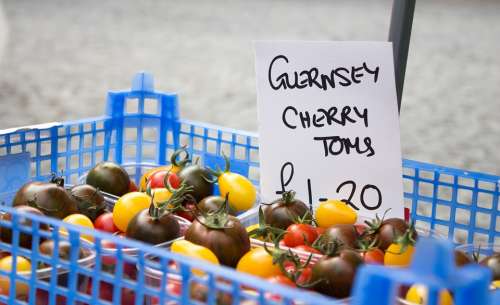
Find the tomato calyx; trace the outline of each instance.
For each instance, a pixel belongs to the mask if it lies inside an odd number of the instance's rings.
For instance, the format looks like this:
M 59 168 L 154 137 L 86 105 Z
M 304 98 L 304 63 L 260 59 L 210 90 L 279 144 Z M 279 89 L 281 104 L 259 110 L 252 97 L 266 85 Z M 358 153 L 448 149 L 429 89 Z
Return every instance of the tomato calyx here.
M 106 206 L 104 198 L 99 188 L 95 188 L 89 185 L 76 185 L 69 191 L 71 196 L 77 203 L 78 208 L 80 212 L 87 216 L 92 220 L 94 220 L 101 214 L 106 211 Z
M 231 216 L 228 209 L 228 204 L 229 192 L 225 198 L 224 204 L 223 204 L 216 210 L 207 212 L 197 208 L 197 205 L 195 205 L 196 213 L 193 213 L 194 218 L 199 222 L 206 227 L 210 229 L 229 229 L 233 227 L 228 225 Z
M 331 257 L 339 256 L 338 255 L 344 246 L 344 244 L 339 240 L 335 238 L 333 240 L 329 238 L 325 235 L 321 235 L 321 236 L 317 238 L 315 242 L 312 245 L 312 247 L 318 250 L 326 256 Z
M 225 164 L 224 166 L 224 170 L 222 170 L 217 164 L 216 166 L 216 170 L 214 170 L 208 167 L 206 167 L 206 169 L 210 174 L 214 176 L 214 178 L 212 179 L 205 179 L 209 182 L 214 183 L 218 180 L 216 179 L 225 173 L 231 172 L 230 171 L 230 160 L 224 152 L 225 151 L 221 151 L 221 153 L 224 159 Z
M 311 260 L 313 255 L 311 253 L 307 259 L 303 264 L 298 256 L 289 250 L 291 255 L 287 255 L 287 259 L 279 262 L 282 273 L 294 283 L 297 287 L 307 289 L 311 288 L 321 281 L 321 280 L 310 282 L 311 272 Z
M 391 251 L 385 251 L 387 252 L 398 255 L 405 253 L 408 248 L 408 247 L 416 245 L 416 241 L 413 236 L 414 236 L 415 228 L 415 223 L 411 222 L 408 229 L 406 230 L 404 234 L 395 238 L 394 243 L 400 246 L 400 250 L 399 253 L 389 252 Z
M 170 159 L 171 164 L 176 167 L 180 169 L 184 168 L 187 164 L 191 162 L 190 156 L 186 145 L 183 145 L 173 153 Z M 177 160 L 180 156 L 180 160 L 178 162 Z M 181 155 L 184 154 L 184 156 Z
M 64 185 L 65 181 L 63 177 L 56 174 L 57 173 L 52 173 L 51 176 L 50 183 L 53 183 L 60 187 L 64 187 Z
M 279 236 L 283 236 L 285 234 L 286 230 L 285 230 L 278 228 L 273 227 L 267 224 L 266 224 L 263 210 L 261 205 L 259 208 L 259 226 L 248 233 L 250 237 L 257 238 L 261 237 L 265 240 L 270 240 L 275 241 Z
M 378 242 L 378 240 L 379 239 L 375 238 L 372 240 L 362 239 L 358 240 L 357 244 L 359 252 L 364 253 L 362 252 L 367 252 L 374 249 L 378 249 L 376 246 Z
M 296 218 L 295 223 L 298 224 L 317 225 L 317 223 L 312 214 L 309 210 L 301 217 L 299 214 Z
M 376 214 L 374 219 L 370 221 L 371 220 L 365 220 L 364 223 L 365 223 L 367 227 L 362 235 L 367 236 L 376 236 L 376 235 L 379 231 L 384 221 L 387 214 L 392 209 L 387 209 L 381 217 L 380 218 L 378 214 Z
M 168 213 L 172 213 L 177 211 L 185 209 L 182 204 L 190 195 L 189 194 L 194 188 L 183 183 L 182 183 L 180 187 L 176 189 L 172 188 L 169 182 L 167 181 L 166 189 L 173 195 L 165 201 L 161 202 L 155 202 L 154 198 L 155 194 L 154 193 L 151 195 L 151 188 L 148 187 L 147 192 L 148 195 L 151 196 L 151 202 L 149 209 L 149 215 L 155 220 L 157 220 L 163 216 Z

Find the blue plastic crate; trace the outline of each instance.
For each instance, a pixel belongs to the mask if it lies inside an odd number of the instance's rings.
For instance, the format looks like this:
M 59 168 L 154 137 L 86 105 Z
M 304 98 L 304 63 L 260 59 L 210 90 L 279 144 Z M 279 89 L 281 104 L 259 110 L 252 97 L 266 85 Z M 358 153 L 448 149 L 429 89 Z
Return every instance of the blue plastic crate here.
M 108 93 L 106 116 L 62 123 L 52 123 L 24 128 L 0 131 L 0 200 L 8 205 L 17 189 L 28 180 L 46 180 L 54 173 L 62 173 L 68 183 L 76 183 L 78 179 L 97 163 L 103 160 L 112 160 L 128 167 L 137 182 L 147 166 L 166 164 L 171 154 L 182 145 L 187 144 L 192 155 L 200 158 L 202 165 L 223 165 L 222 151 L 229 155 L 234 170 L 247 176 L 257 185 L 259 180 L 258 139 L 256 134 L 183 119 L 179 118 L 177 95 L 154 91 L 152 75 L 140 73 L 134 77 L 131 91 Z M 82 277 L 91 279 L 93 283 L 105 282 L 103 290 L 113 293 L 113 304 L 122 304 L 120 297 L 126 298 L 134 291 L 136 300 L 131 303 L 138 305 L 158 298 L 161 304 L 171 301 L 180 304 L 201 304 L 188 297 L 189 289 L 183 289 L 181 296 L 172 295 L 165 288 L 169 282 L 176 282 L 165 274 L 176 274 L 185 288 L 192 282 L 199 282 L 208 287 L 205 303 L 216 304 L 218 296 L 231 295 L 233 305 L 242 300 L 253 300 L 260 304 L 273 303 L 266 297 L 273 293 L 282 296 L 278 304 L 291 304 L 296 301 L 308 304 L 333 304 L 332 299 L 308 292 L 276 286 L 226 268 L 195 262 L 166 251 L 139 243 L 61 223 L 57 220 L 34 216 L 25 216 L 33 221 L 32 227 L 23 227 L 18 224 L 20 216 L 8 207 L 1 208 L 15 215 L 12 223 L 0 222 L 0 227 L 11 227 L 14 234 L 13 245 L 0 243 L 0 248 L 15 255 L 28 257 L 34 262 L 45 261 L 56 267 L 46 282 L 38 279 L 35 272 L 25 276 L 14 271 L 0 274 L 31 285 L 29 302 L 33 305 L 37 290 L 47 291 L 49 304 L 59 304 L 65 296 L 67 304 L 110 304 L 100 299 L 99 288 L 94 283 L 86 292 L 79 289 Z M 448 236 L 458 242 L 470 243 L 476 241 L 500 244 L 499 176 L 469 172 L 404 159 L 405 205 L 411 209 L 411 216 L 419 226 L 433 229 Z M 46 236 L 57 239 L 57 231 L 60 226 L 67 228 L 72 245 L 70 261 L 62 261 L 56 257 L 42 258 L 37 247 L 22 249 L 17 245 L 20 232 L 27 232 L 37 239 Z M 80 233 L 94 236 L 95 265 L 90 266 L 79 265 L 77 252 Z M 114 242 L 117 248 L 116 269 L 113 274 L 101 271 L 106 252 L 101 243 L 104 239 Z M 165 275 L 151 287 L 145 271 L 149 268 L 159 269 Z M 129 280 L 123 278 L 129 267 L 137 265 L 137 279 Z M 36 230 L 38 223 L 49 223 L 55 231 L 47 233 Z M 58 284 L 58 271 L 66 273 L 67 281 L 64 285 Z M 205 270 L 206 277 L 198 277 L 191 272 L 191 268 Z M 15 304 L 15 299 L 0 296 L 0 303 Z M 139 248 L 135 256 L 131 256 L 124 248 Z M 160 259 L 160 264 L 146 259 L 152 255 Z M 174 270 L 167 264 L 174 261 L 180 269 Z M 256 291 L 249 291 L 243 287 L 253 287 Z

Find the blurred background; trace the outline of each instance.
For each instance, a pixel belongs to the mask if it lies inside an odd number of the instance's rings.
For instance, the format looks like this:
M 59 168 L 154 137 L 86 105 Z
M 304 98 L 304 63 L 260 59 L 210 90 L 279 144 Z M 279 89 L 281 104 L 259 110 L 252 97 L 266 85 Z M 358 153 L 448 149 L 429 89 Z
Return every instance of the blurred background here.
M 256 100 L 252 41 L 258 39 L 329 40 L 387 40 L 392 0 L 270 1 L 266 0 L 196 1 L 53 1 L 0 0 L 0 129 L 38 123 L 84 118 L 104 114 L 106 90 L 129 88 L 132 75 L 141 70 L 153 72 L 157 89 L 179 93 L 181 113 L 183 117 L 251 131 L 257 131 Z M 500 56 L 500 0 L 422 0 L 417 2 L 401 114 L 401 136 L 404 157 L 456 167 L 500 174 Z

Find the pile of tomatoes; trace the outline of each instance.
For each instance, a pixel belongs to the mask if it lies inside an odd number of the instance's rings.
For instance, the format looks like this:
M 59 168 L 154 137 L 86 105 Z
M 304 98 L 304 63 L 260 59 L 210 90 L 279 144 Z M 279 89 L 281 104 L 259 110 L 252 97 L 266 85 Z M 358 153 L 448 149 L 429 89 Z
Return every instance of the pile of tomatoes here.
M 224 170 L 206 168 L 190 160 L 187 150 L 184 146 L 172 156 L 171 165 L 151 169 L 142 176 L 138 188 L 123 168 L 117 164 L 110 162 L 101 162 L 88 172 L 85 183 L 69 188 L 65 187 L 63 178 L 54 176 L 49 182 L 29 182 L 18 190 L 12 204 L 20 213 L 32 213 L 56 218 L 71 224 L 124 236 L 152 244 L 159 244 L 178 238 L 183 233 L 181 225 L 186 226 L 193 222 L 188 231 L 189 238 L 204 240 L 210 235 L 215 235 L 203 229 L 207 226 L 218 226 L 218 221 L 211 215 L 220 210 L 227 211 L 225 218 L 237 222 L 236 217 L 228 215 L 242 212 L 252 207 L 256 199 L 256 189 L 246 177 L 230 171 L 229 161 L 226 157 L 226 166 Z M 17 256 L 18 271 L 31 271 L 31 264 L 28 258 Z M 21 232 L 19 242 L 20 246 L 32 249 L 32 236 Z M 6 243 L 12 243 L 12 231 L 8 228 L 0 228 L 0 239 Z M 52 242 L 41 238 L 40 252 L 51 256 L 53 250 L 47 244 L 54 246 Z M 60 240 L 58 252 L 63 259 L 67 259 L 70 245 Z M 109 194 L 119 197 L 111 211 L 107 209 L 105 194 Z M 8 294 L 9 280 L 0 276 L 0 293 Z M 9 268 L 12 257 L 8 256 L 0 261 L 0 268 Z M 20 225 L 32 228 L 30 219 L 20 218 Z M 228 256 L 219 260 L 228 265 L 235 259 Z M 93 243 L 93 236 L 82 234 L 81 238 Z M 103 256 L 103 263 L 113 265 L 114 260 Z M 111 242 L 103 241 L 103 248 L 115 248 Z M 54 230 L 45 224 L 40 224 L 39 230 Z M 21 296 L 27 288 L 22 285 L 17 285 Z M 2 214 L 3 220 L 11 221 L 11 214 Z M 225 239 L 226 245 L 233 246 L 234 240 Z M 67 234 L 66 229 L 60 228 L 59 234 Z M 220 195 L 215 194 L 216 184 Z M 239 229 L 246 235 L 245 227 Z M 133 278 L 133 272 L 126 273 Z M 135 270 L 135 265 L 127 269 Z
M 111 162 L 101 162 L 90 170 L 86 177 L 86 183 L 66 188 L 62 179 L 57 177 L 48 182 L 30 182 L 19 189 L 12 204 L 19 212 L 50 216 L 72 224 L 103 231 L 156 245 L 175 240 L 171 246 L 170 251 L 213 264 L 222 265 L 263 278 L 271 282 L 306 289 L 337 298 L 349 298 L 358 268 L 364 264 L 379 264 L 401 268 L 410 265 L 418 235 L 414 225 L 402 219 L 382 217 L 361 221 L 355 210 L 340 200 L 321 201 L 314 212 L 291 191 L 283 192 L 281 197 L 270 203 L 261 203 L 259 210 L 259 223 L 245 228 L 235 215 L 253 207 L 257 196 L 255 186 L 245 177 L 231 171 L 228 158 L 224 170 L 207 168 L 190 159 L 185 146 L 173 154 L 170 165 L 151 169 L 142 176 L 137 187 L 122 167 Z M 426 298 L 425 286 L 406 287 L 400 294 L 416 304 Z M 500 281 L 500 257 L 497 253 L 478 262 L 493 269 L 495 285 Z M 50 256 L 54 253 L 54 242 L 41 237 L 39 247 L 40 253 Z M 17 256 L 17 268 L 18 272 L 30 272 L 32 268 L 29 259 Z M 100 297 L 111 302 L 110 283 L 100 282 Z M 33 240 L 30 234 L 20 233 L 19 243 L 21 247 L 31 249 Z M 0 240 L 5 243 L 12 243 L 12 229 L 2 227 L 0 231 Z M 58 245 L 61 258 L 68 259 L 70 244 L 62 239 Z M 468 254 L 456 251 L 457 265 L 463 265 L 474 261 Z M 6 253 L 0 260 L 0 269 L 10 270 L 13 258 Z M 0 293 L 9 294 L 9 279 L 0 276 Z M 133 304 L 135 296 L 134 291 L 122 290 L 122 299 Z M 112 210 L 107 210 L 106 193 L 118 197 Z M 443 290 L 441 305 L 451 304 L 452 295 Z M 135 265 L 124 266 L 124 274 L 134 279 Z M 26 285 L 16 283 L 17 295 L 26 295 L 28 290 Z M 20 225 L 32 227 L 30 219 L 20 218 Z M 115 261 L 112 257 L 103 257 L 103 264 L 113 265 Z M 53 229 L 42 223 L 37 230 L 48 231 Z M 114 248 L 112 243 L 103 240 L 103 248 Z M 81 235 L 87 242 L 94 242 L 91 235 Z M 13 216 L 3 213 L 2 219 L 9 222 Z M 195 275 L 204 276 L 203 270 L 191 270 Z M 171 288 L 173 293 L 180 292 L 181 287 Z M 271 299 L 279 300 L 280 296 L 268 295 Z M 59 229 L 60 234 L 68 234 L 64 229 Z

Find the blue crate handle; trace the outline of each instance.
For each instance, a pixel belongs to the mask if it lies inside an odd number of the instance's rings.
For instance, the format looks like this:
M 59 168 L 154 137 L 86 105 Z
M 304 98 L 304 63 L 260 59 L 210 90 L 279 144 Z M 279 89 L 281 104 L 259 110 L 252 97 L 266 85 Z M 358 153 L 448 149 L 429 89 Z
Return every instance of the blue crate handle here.
M 173 143 L 175 148 L 179 148 L 179 137 L 180 129 L 178 103 L 178 96 L 174 93 L 159 92 L 154 90 L 154 80 L 152 74 L 144 72 L 139 72 L 133 76 L 131 91 L 109 91 L 108 96 L 106 109 L 106 114 L 111 117 L 106 129 L 105 144 L 110 143 L 112 132 L 116 132 L 116 137 L 115 154 L 114 158 L 116 162 L 122 163 L 123 159 L 122 153 L 124 148 L 123 137 L 125 127 L 129 125 L 134 126 L 138 126 L 137 122 L 146 125 L 151 125 L 158 129 L 156 162 L 159 164 L 167 164 L 167 158 L 166 152 L 167 144 L 167 139 L 165 136 L 169 130 L 173 132 Z M 159 114 L 145 114 L 145 98 L 157 100 L 159 105 Z M 126 104 L 130 98 L 138 99 L 138 112 L 133 114 L 126 114 Z M 110 147 L 106 147 L 104 159 L 108 161 L 109 157 L 108 153 Z M 141 154 L 137 153 L 136 163 L 141 163 Z M 142 135 L 138 135 L 139 142 L 142 141 Z
M 443 289 L 447 289 L 453 292 L 455 305 L 463 305 L 478 304 L 491 305 L 500 304 L 500 293 L 489 293 L 489 288 L 491 277 L 491 272 L 488 268 L 472 265 L 459 268 L 455 266 L 453 245 L 450 241 L 430 238 L 421 238 L 417 243 L 413 261 L 409 269 L 398 269 L 372 265 L 365 265 L 359 270 L 354 287 L 352 305 L 386 305 L 391 303 L 395 298 L 398 286 L 402 284 L 411 285 L 417 283 L 424 285 L 429 288 L 428 305 L 438 305 L 439 292 Z

